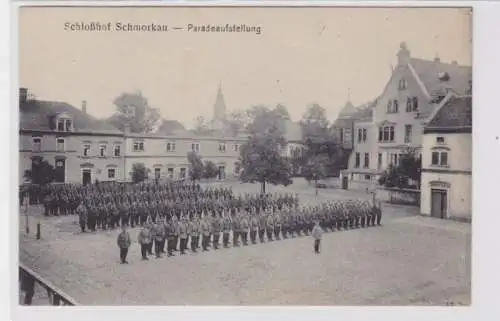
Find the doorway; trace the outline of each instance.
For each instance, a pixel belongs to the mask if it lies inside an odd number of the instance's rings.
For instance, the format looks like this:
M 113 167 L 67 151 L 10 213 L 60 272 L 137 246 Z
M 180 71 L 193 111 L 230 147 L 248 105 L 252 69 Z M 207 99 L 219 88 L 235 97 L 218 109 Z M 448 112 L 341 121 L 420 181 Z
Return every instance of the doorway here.
M 59 158 L 55 160 L 55 167 L 54 174 L 55 182 L 62 183 L 66 182 L 65 181 L 65 159 L 59 159 Z
M 225 178 L 225 166 L 218 166 L 218 179 L 220 180 L 224 180 Z
M 83 169 L 82 172 L 82 184 L 85 185 L 91 184 L 92 180 L 91 175 L 91 170 L 89 169 Z
M 344 176 L 346 175 L 342 176 L 342 189 L 347 190 L 348 188 L 348 176 Z
M 446 218 L 447 206 L 447 190 L 439 189 L 431 189 L 431 216 L 434 217 L 444 219 Z

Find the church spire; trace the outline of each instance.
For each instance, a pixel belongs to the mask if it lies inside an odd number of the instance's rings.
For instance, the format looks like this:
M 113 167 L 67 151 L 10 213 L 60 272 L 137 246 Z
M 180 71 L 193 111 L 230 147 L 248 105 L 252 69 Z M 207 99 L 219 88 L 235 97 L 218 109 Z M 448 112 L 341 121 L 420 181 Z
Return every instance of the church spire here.
M 226 119 L 226 106 L 224 97 L 222 91 L 222 86 L 220 81 L 219 84 L 215 102 L 214 107 L 214 121 L 222 121 Z

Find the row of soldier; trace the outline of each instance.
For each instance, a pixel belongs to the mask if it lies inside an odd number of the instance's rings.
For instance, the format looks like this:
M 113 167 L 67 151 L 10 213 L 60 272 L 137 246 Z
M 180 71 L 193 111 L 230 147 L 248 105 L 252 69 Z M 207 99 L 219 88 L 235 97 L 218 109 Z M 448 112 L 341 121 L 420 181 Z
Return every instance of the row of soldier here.
M 191 218 L 187 215 L 182 215 L 179 220 L 175 215 L 170 219 L 165 218 L 154 223 L 149 218 L 138 234 L 138 242 L 141 246 L 141 253 L 143 260 L 147 260 L 148 254 L 153 254 L 153 243 L 156 257 L 160 258 L 162 253 L 172 256 L 177 251 L 184 255 L 189 247 L 192 252 L 197 252 L 200 248 L 204 251 L 208 250 L 211 245 L 215 249 L 219 249 L 220 245 L 227 248 L 230 244 L 236 246 L 260 243 L 305 235 L 309 235 L 317 221 L 324 231 L 346 230 L 356 228 L 380 225 L 382 213 L 380 208 L 364 201 L 333 201 L 314 206 L 305 206 L 300 208 L 297 206 L 269 207 L 262 211 L 255 207 L 244 211 L 238 211 L 234 214 L 223 212 L 204 212 Z

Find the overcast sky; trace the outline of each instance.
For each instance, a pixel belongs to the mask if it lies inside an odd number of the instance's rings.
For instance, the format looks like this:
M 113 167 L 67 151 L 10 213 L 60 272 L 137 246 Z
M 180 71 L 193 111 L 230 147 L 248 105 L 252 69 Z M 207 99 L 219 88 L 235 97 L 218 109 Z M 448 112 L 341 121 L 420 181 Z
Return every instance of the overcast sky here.
M 310 8 L 157 8 L 22 8 L 20 14 L 19 44 L 20 86 L 28 87 L 39 99 L 65 101 L 79 107 L 82 100 L 87 100 L 88 112 L 98 117 L 109 116 L 114 110 L 113 99 L 123 92 L 140 90 L 166 119 L 175 119 L 190 127 L 198 114 L 211 119 L 218 85 L 221 81 L 228 110 L 241 109 L 257 104 L 275 105 L 280 102 L 286 106 L 294 120 L 299 120 L 307 105 L 315 102 L 326 108 L 329 118 L 333 121 L 350 94 L 353 104 L 363 103 L 378 96 L 389 78 L 391 64 L 395 64 L 400 42 L 405 41 L 413 56 L 432 60 L 438 54 L 442 61 L 456 60 L 461 64 L 471 65 L 471 18 L 466 9 Z M 65 23 L 79 22 L 165 24 L 170 27 L 185 27 L 189 24 L 243 24 L 261 27 L 261 34 L 249 33 L 197 33 L 185 31 L 153 32 L 90 32 L 65 30 Z

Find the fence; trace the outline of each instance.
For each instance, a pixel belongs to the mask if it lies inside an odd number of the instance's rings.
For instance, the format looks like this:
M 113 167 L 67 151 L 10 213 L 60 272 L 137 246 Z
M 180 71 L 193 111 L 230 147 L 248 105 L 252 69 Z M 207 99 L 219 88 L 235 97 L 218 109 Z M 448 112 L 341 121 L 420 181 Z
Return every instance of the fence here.
M 45 280 L 39 275 L 35 272 L 21 263 L 19 263 L 19 277 L 21 285 L 21 291 L 24 292 L 24 300 L 22 305 L 32 305 L 32 301 L 35 294 L 35 289 L 42 289 L 46 291 L 48 299 L 50 305 L 59 306 L 73 306 L 77 305 L 76 301 L 62 291 L 63 290 L 58 289 L 49 282 Z M 35 284 L 41 285 L 40 287 L 36 287 Z
M 377 191 L 377 197 L 381 200 L 391 204 L 407 205 L 420 206 L 420 197 L 421 193 L 420 190 L 409 189 L 391 188 L 378 188 Z

